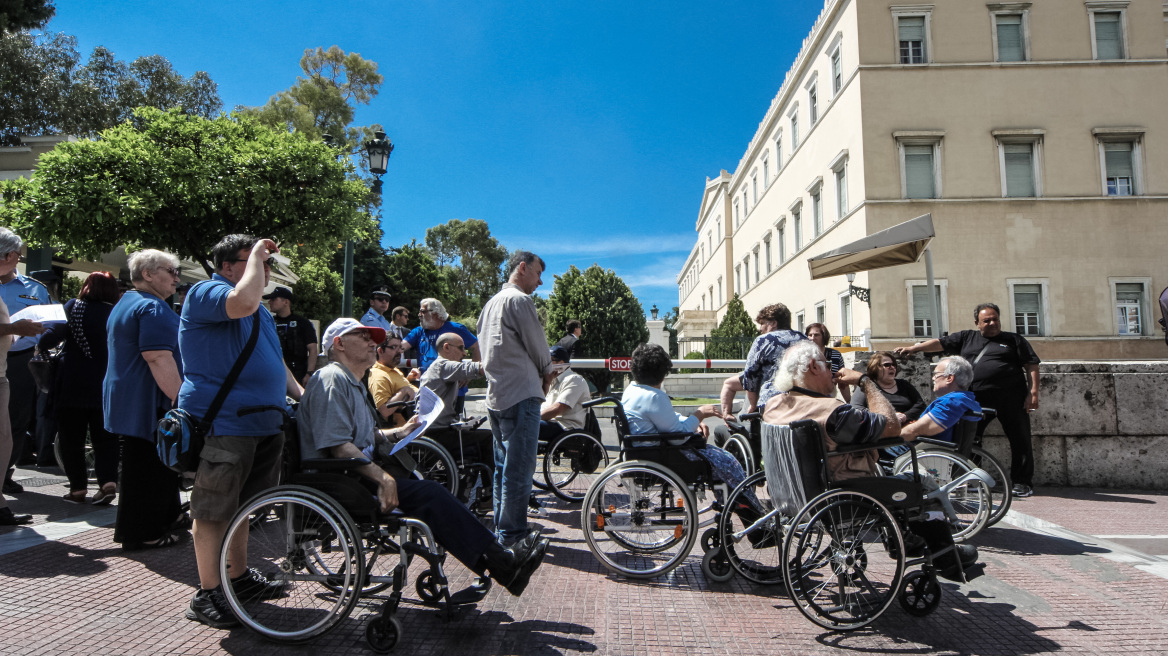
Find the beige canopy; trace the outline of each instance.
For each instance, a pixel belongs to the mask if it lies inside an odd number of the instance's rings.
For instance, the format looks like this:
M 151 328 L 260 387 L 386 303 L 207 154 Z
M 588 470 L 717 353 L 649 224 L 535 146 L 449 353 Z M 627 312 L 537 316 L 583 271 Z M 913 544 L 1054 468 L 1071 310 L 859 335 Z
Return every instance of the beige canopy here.
M 816 279 L 911 263 L 919 261 L 935 234 L 930 213 L 872 234 L 861 239 L 811 258 L 807 261 L 812 279 Z

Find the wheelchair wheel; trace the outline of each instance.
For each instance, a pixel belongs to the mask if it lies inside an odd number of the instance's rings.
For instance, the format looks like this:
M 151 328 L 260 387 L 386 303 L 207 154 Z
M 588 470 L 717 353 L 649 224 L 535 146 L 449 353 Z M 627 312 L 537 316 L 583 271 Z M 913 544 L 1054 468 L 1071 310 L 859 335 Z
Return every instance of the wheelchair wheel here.
M 732 433 L 722 446 L 742 467 L 747 477 L 755 471 L 755 463 L 753 451 L 747 439 L 736 433 Z
M 919 617 L 926 616 L 931 613 L 939 606 L 942 595 L 942 589 L 935 575 L 918 570 L 906 575 L 898 599 L 902 608 L 911 615 Z
M 702 562 L 702 570 L 707 579 L 714 582 L 728 582 L 733 576 L 735 571 L 732 567 L 724 552 L 720 549 L 713 549 L 704 554 Z
M 367 642 L 373 652 L 382 654 L 390 652 L 396 645 L 402 634 L 402 627 L 399 620 L 394 616 L 386 617 L 376 616 L 367 621 L 365 634 Z
M 788 593 L 799 609 L 812 622 L 830 630 L 848 630 L 860 628 L 875 620 L 887 609 L 899 592 L 904 566 L 903 538 L 899 526 L 889 511 L 875 499 L 864 494 L 842 490 L 831 490 L 815 498 L 795 516 L 783 548 L 783 562 L 789 564 L 785 581 Z
M 229 584 L 222 586 L 226 599 L 240 621 L 266 638 L 282 643 L 297 643 L 312 639 L 330 630 L 352 611 L 365 575 L 361 536 L 347 513 L 326 497 L 305 488 L 285 485 L 258 495 L 243 506 L 230 522 L 223 544 L 227 545 L 241 530 L 248 533 L 248 566 L 256 568 L 273 580 L 285 582 L 284 596 L 269 599 L 240 597 Z M 224 546 L 220 560 L 220 576 L 227 581 L 227 550 Z M 252 527 L 252 516 L 265 517 L 263 521 Z M 322 588 L 325 582 L 335 589 Z
M 688 555 L 697 539 L 698 518 L 693 494 L 670 469 L 649 462 L 632 461 L 619 463 L 605 470 L 587 492 L 581 511 L 581 519 L 587 544 L 599 561 L 611 571 L 634 578 L 654 578 L 664 575 L 679 565 Z
M 405 447 L 410 456 L 417 462 L 417 470 L 425 480 L 436 481 L 448 489 L 452 495 L 457 495 L 459 487 L 459 478 L 456 462 L 448 450 L 430 438 L 420 436 L 412 441 Z
M 547 485 L 557 497 L 566 501 L 574 502 L 582 500 L 594 481 L 608 468 L 609 456 L 601 441 L 591 434 L 583 432 L 569 432 L 556 440 L 546 455 L 543 462 L 543 474 Z
M 986 526 L 992 526 L 1002 519 L 1009 510 L 1012 498 L 1012 482 L 1007 471 L 1003 468 L 999 461 L 980 447 L 973 447 L 970 460 L 977 466 L 989 473 L 995 483 L 989 489 L 991 504 L 991 510 Z
M 731 567 L 745 578 L 756 583 L 771 585 L 783 583 L 784 568 L 782 564 L 783 517 L 777 516 L 768 519 L 760 526 L 736 541 L 735 536 L 763 517 L 774 507 L 767 490 L 764 472 L 758 472 L 747 477 L 730 495 L 720 520 L 717 535 Z M 749 500 L 748 491 L 753 491 L 761 507 L 756 509 Z M 750 520 L 749 524 L 741 517 L 740 513 Z
M 967 539 L 978 533 L 986 526 L 991 510 L 991 501 L 989 488 L 979 479 L 974 479 L 949 491 L 949 500 L 957 516 L 957 523 L 953 528 L 953 539 L 959 542 Z M 930 475 L 939 487 L 943 487 L 972 470 L 972 464 L 953 451 L 939 449 L 925 449 L 918 452 L 917 462 L 922 476 Z M 912 464 L 911 458 L 903 457 L 897 460 L 896 474 L 911 472 Z

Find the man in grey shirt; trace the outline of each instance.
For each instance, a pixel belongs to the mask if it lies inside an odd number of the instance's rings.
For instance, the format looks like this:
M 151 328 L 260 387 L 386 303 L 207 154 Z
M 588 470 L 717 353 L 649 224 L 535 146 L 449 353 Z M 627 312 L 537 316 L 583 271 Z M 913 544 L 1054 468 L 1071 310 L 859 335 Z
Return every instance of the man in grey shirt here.
M 457 420 L 455 409 L 459 389 L 471 380 L 483 378 L 483 365 L 478 362 L 463 362 L 462 358 L 466 352 L 463 338 L 459 334 L 453 332 L 440 335 L 436 342 L 439 357 L 433 362 L 420 379 L 420 385 L 431 390 L 443 401 L 444 407 L 442 414 L 431 424 L 431 429 L 445 429 Z
M 311 378 L 301 400 L 298 417 L 302 458 L 369 458 L 377 441 L 403 436 L 416 426 L 415 418 L 399 429 L 377 430 L 374 409 L 360 380 L 376 360 L 376 347 L 384 338 L 384 329 L 364 326 L 352 318 L 340 318 L 326 329 L 322 345 L 331 362 Z M 520 595 L 543 558 L 549 541 L 534 531 L 524 536 L 510 549 L 502 548 L 484 526 L 439 483 L 404 477 L 397 479 L 372 462 L 355 471 L 373 483 L 381 511 L 385 514 L 398 506 L 403 512 L 424 522 L 430 527 L 436 541 L 467 567 L 481 576 L 487 572 L 515 596 Z M 484 581 L 455 595 L 451 603 L 466 603 L 480 600 L 488 589 Z
M 531 294 L 542 284 L 541 275 L 545 268 L 544 262 L 536 254 L 520 250 L 513 253 L 508 263 L 508 282 L 484 307 L 478 323 L 478 334 L 483 366 L 488 383 L 486 404 L 490 415 L 494 449 L 493 503 L 497 537 L 502 544 L 509 545 L 527 534 L 527 509 L 537 457 L 540 407 L 549 385 L 555 377 L 544 331 L 540 323 Z

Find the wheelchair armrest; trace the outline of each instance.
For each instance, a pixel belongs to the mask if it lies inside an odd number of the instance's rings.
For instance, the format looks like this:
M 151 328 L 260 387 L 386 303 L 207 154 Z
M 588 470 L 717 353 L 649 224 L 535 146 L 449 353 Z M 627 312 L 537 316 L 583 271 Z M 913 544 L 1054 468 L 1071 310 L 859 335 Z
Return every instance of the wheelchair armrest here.
M 603 397 L 587 401 L 581 404 L 585 408 L 590 408 L 597 405 L 608 403 L 619 403 L 619 399 L 615 397 L 610 396 L 606 397 Z
M 679 448 L 690 447 L 699 448 L 706 445 L 706 437 L 699 433 L 678 432 L 680 433 L 667 433 L 633 434 L 625 436 L 621 439 L 631 448 Z M 633 446 L 632 442 L 654 443 L 646 446 Z M 682 443 L 676 444 L 670 444 L 669 440 L 686 440 Z
M 762 412 L 753 412 L 749 413 L 744 413 L 739 415 L 738 417 L 741 422 L 748 422 L 761 417 Z
M 870 443 L 846 445 L 837 445 L 836 449 L 827 453 L 829 457 L 835 455 L 840 455 L 874 449 L 907 444 L 912 445 L 899 437 L 892 437 L 883 439 Z
M 925 437 L 916 438 L 916 442 L 924 444 L 939 446 L 955 450 L 958 446 L 952 442 Z
M 329 458 L 325 459 L 307 459 L 301 461 L 301 470 L 306 472 L 310 470 L 320 472 L 341 472 L 356 469 L 371 464 L 370 460 L 366 458 Z
M 487 419 L 486 415 L 481 417 L 472 417 L 460 422 L 451 423 L 450 428 L 460 431 L 469 430 L 474 430 L 480 427 Z

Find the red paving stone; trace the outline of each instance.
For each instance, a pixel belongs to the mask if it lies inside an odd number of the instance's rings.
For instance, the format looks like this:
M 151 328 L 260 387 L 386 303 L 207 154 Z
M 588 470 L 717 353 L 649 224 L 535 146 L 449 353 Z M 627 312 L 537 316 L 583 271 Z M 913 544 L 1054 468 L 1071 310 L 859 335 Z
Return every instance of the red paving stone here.
M 585 547 L 575 508 L 548 497 L 549 517 L 539 521 L 553 540 L 547 559 L 522 598 L 512 597 L 497 586 L 482 603 L 448 623 L 434 610 L 408 603 L 399 614 L 405 633 L 394 653 L 421 656 L 431 654 L 823 654 L 831 653 L 898 654 L 1162 654 L 1168 651 L 1168 581 L 1100 556 L 1100 549 L 1002 524 L 976 538 L 988 574 L 966 585 L 945 583 L 942 606 L 927 619 L 908 616 L 895 605 L 872 627 L 852 633 L 830 633 L 805 620 L 779 589 L 753 585 L 737 578 L 723 584 L 706 582 L 696 554 L 668 577 L 654 581 L 632 581 L 607 574 Z M 6 632 L 0 654 L 81 654 L 92 655 L 173 654 L 370 654 L 364 640 L 364 622 L 377 609 L 379 598 L 364 600 L 338 628 L 308 645 L 275 645 L 244 629 L 216 631 L 185 619 L 182 614 L 197 582 L 191 545 L 124 555 L 111 541 L 112 528 L 102 527 L 0 557 L 0 622 Z M 1168 525 L 1168 501 L 1163 494 L 1098 490 L 1042 490 L 1042 495 L 1017 504 L 1020 512 L 1090 534 L 1150 533 Z M 40 513 L 52 521 L 91 509 L 61 502 L 62 484 L 31 488 L 12 505 Z M 449 569 L 455 589 L 468 582 L 470 573 L 455 563 Z M 13 530 L 0 529 L 0 548 Z M 1130 518 L 1120 525 L 1116 513 Z

